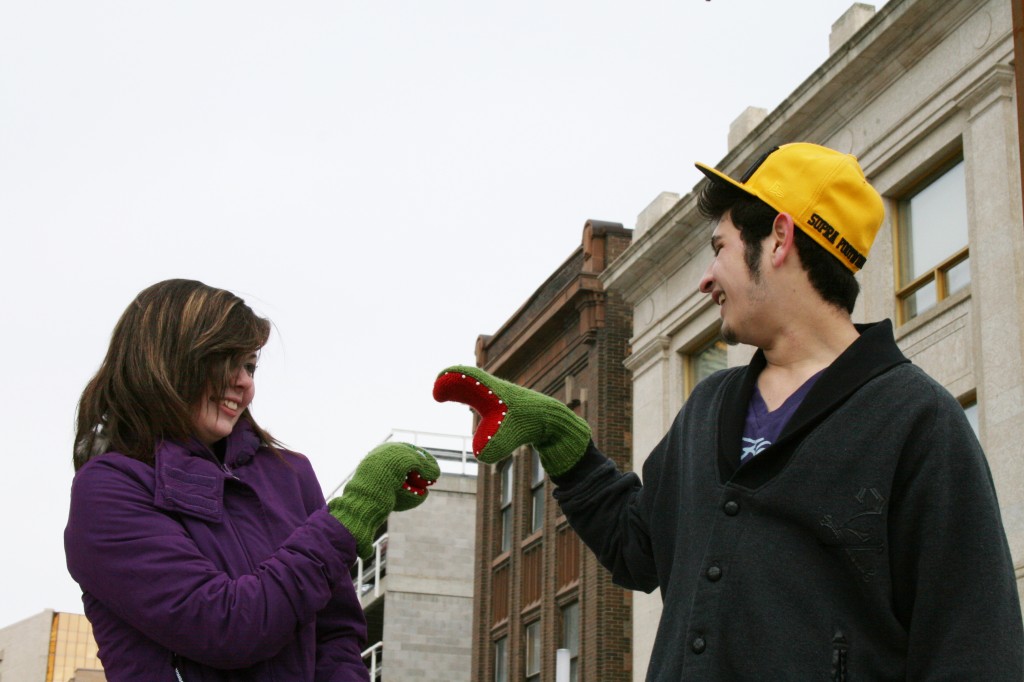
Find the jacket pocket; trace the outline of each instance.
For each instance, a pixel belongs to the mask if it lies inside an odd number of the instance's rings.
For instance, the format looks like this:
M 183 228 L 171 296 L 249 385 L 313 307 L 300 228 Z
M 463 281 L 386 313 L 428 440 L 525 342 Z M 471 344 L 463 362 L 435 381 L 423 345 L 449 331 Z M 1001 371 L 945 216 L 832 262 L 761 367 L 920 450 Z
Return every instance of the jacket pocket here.
M 842 631 L 837 631 L 832 642 L 832 675 L 830 679 L 834 682 L 848 682 L 847 669 L 847 662 L 849 646 L 847 641 Z

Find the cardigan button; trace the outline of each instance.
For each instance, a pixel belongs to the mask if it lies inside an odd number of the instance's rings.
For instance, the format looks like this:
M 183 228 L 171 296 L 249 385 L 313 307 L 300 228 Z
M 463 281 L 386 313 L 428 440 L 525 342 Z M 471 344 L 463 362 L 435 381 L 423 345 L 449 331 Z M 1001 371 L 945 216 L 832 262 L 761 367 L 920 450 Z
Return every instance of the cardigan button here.
M 701 637 L 697 637 L 692 641 L 691 646 L 694 653 L 699 654 L 703 653 L 706 648 L 706 643 L 705 639 Z
M 740 507 L 738 502 L 734 500 L 730 500 L 724 504 L 723 508 L 725 513 L 730 516 L 736 516 L 739 512 Z
M 722 575 L 722 569 L 718 566 L 712 566 L 707 569 L 706 575 L 707 579 L 712 582 L 716 582 L 721 579 Z

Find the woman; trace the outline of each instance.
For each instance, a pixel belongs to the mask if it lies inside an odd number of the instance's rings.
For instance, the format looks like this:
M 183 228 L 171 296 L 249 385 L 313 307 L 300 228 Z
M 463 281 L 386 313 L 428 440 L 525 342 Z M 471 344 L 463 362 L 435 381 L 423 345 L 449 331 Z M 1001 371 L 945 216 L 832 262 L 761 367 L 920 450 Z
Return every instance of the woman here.
M 76 470 L 65 542 L 69 571 L 82 588 L 85 612 L 91 622 L 108 681 L 212 680 L 343 681 L 369 679 L 360 655 L 366 643 L 365 620 L 348 571 L 358 555 L 369 555 L 375 532 L 392 509 L 408 509 L 422 502 L 439 471 L 432 457 L 410 445 L 389 443 L 376 449 L 364 459 L 342 497 L 327 505 L 307 458 L 284 450 L 253 418 L 250 410 L 258 352 L 268 340 L 270 325 L 233 294 L 192 280 L 168 280 L 147 288 L 129 305 L 114 330 L 107 356 L 80 398 L 74 458 Z

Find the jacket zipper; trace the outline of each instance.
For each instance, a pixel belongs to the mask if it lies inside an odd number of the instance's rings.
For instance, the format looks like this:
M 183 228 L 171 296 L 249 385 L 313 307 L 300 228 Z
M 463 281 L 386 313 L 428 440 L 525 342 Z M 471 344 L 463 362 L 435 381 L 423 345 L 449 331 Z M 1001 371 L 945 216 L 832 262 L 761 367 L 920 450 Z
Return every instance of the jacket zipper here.
M 172 665 L 177 682 L 185 682 L 181 670 L 181 657 L 177 654 L 172 652 Z M 220 461 L 215 456 L 212 459 L 224 473 L 234 480 L 239 480 L 225 463 Z M 251 558 L 248 557 L 247 551 L 247 563 L 252 564 Z
M 250 571 L 257 569 L 255 563 L 248 548 L 243 541 L 237 529 L 233 523 L 229 523 L 226 518 L 224 522 L 229 524 L 232 533 L 239 547 L 243 553 Z M 226 462 L 222 462 L 214 457 L 214 461 L 218 464 L 221 470 L 231 479 L 245 486 L 238 477 L 228 466 Z
M 179 665 L 180 657 L 176 653 L 172 653 L 172 664 L 177 681 L 178 682 L 184 682 L 184 679 L 180 671 L 180 663 Z

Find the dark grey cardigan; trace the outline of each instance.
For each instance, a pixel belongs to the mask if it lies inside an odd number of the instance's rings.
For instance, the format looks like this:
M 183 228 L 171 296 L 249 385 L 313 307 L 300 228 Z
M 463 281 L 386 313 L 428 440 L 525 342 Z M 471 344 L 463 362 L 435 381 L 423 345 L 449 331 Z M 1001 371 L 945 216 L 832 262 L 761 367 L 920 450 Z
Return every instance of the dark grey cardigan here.
M 655 681 L 698 680 L 980 680 L 1024 680 L 1024 635 L 1013 567 L 990 474 L 984 455 L 956 399 L 899 353 L 888 321 L 858 328 L 862 336 L 824 372 L 775 444 L 740 469 L 738 463 L 744 416 L 757 377 L 766 362 L 759 351 L 748 367 L 724 370 L 701 382 L 643 468 L 643 485 L 634 473 L 623 474 L 592 445 L 575 469 L 555 479 L 555 496 L 571 524 L 621 586 L 648 591 L 660 588 L 664 607 L 646 679 Z

